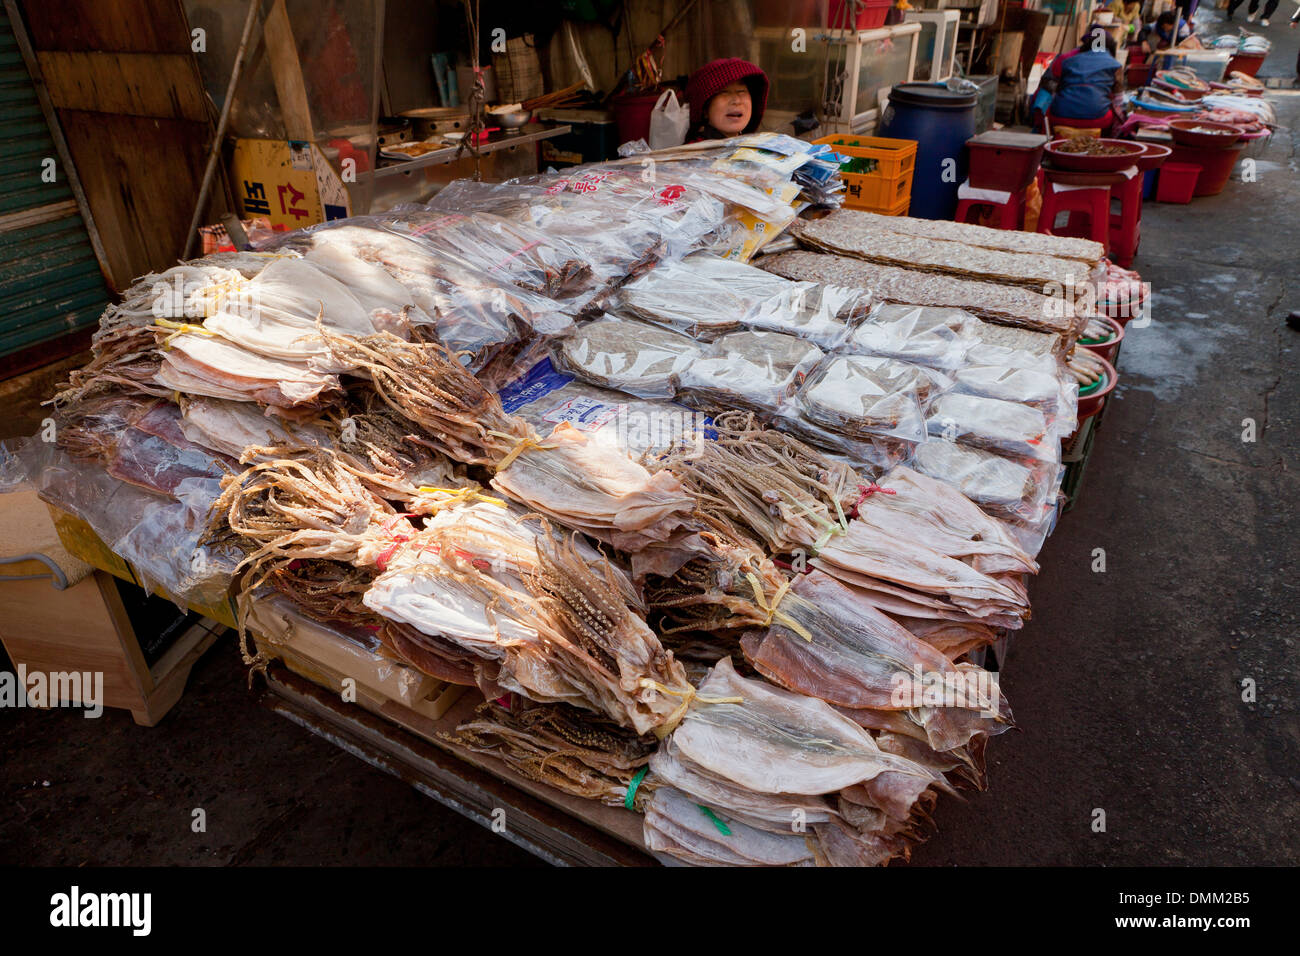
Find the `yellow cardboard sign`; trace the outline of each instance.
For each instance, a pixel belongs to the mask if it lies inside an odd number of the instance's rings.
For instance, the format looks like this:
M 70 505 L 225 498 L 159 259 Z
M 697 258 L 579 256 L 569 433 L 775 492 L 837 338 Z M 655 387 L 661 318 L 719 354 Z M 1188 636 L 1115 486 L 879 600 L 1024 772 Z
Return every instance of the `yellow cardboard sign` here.
M 348 197 L 333 168 L 314 144 L 274 140 L 237 139 L 231 164 L 231 178 L 241 218 L 266 217 L 273 227 L 295 229 L 350 215 Z

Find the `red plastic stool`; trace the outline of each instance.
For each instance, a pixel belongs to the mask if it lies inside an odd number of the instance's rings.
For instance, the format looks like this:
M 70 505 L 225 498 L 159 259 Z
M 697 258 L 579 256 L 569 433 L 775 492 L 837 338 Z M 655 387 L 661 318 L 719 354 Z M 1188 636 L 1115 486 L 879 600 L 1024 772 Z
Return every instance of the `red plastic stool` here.
M 1026 199 L 1026 192 L 1023 188 L 1017 193 L 1013 193 L 1005 203 L 995 203 L 989 200 L 971 199 L 960 199 L 953 220 L 958 223 L 969 223 L 969 213 L 978 207 L 987 207 L 995 212 L 997 217 L 997 228 L 1005 230 L 1022 230 Z
M 1065 235 L 1091 239 L 1100 243 L 1109 251 L 1110 197 L 1109 183 L 1058 192 L 1053 181 L 1053 171 L 1043 168 L 1044 180 L 1042 184 L 1042 207 L 1038 223 L 1038 233 Z M 1071 214 L 1065 227 L 1058 229 L 1054 226 L 1059 212 L 1067 212 Z M 1087 217 L 1088 223 L 1086 227 L 1079 222 L 1081 215 Z
M 1143 176 L 1141 172 L 1121 184 L 1110 187 L 1111 198 L 1118 201 L 1120 211 L 1109 213 L 1109 240 L 1111 260 L 1124 268 L 1129 268 L 1136 253 L 1140 240 L 1140 221 L 1142 205 L 1142 190 Z

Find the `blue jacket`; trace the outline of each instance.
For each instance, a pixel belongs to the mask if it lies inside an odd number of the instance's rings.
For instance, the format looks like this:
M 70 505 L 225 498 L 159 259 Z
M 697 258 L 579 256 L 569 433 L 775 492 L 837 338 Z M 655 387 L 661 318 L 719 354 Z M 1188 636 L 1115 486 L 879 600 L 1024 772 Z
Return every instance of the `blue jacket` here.
M 1116 72 L 1122 65 L 1108 52 L 1088 50 L 1074 54 L 1064 62 L 1058 91 L 1051 105 L 1051 114 L 1068 119 L 1094 119 L 1105 115 L 1110 109 Z

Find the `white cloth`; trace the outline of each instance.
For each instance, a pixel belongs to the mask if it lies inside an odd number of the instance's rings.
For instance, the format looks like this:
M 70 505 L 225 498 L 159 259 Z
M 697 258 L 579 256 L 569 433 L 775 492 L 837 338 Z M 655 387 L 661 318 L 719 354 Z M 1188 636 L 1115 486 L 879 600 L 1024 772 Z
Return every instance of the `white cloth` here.
M 1077 185 L 1053 184 L 1053 190 L 1059 192 L 1087 189 L 1104 188 L 1110 188 L 1102 185 Z M 1126 179 L 1131 179 L 1139 173 L 1136 165 L 1123 170 L 1117 171 L 1124 175 Z
M 958 195 L 959 200 L 969 200 L 999 204 L 1004 204 L 1011 200 L 1012 193 L 1008 191 L 978 188 L 972 187 L 968 178 L 959 186 Z

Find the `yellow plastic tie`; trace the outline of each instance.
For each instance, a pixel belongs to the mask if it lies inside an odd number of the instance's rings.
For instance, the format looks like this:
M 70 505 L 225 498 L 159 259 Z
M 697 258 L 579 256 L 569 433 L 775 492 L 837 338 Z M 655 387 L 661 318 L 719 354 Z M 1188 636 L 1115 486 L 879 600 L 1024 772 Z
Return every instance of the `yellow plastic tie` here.
M 486 495 L 468 488 L 455 489 L 430 486 L 421 486 L 416 489 L 421 494 L 430 494 L 441 493 L 468 500 L 476 500 L 506 508 L 508 503 L 501 499 Z
M 157 327 L 175 330 L 162 343 L 163 348 L 170 348 L 170 343 L 178 336 L 188 333 L 216 337 L 217 333 L 207 329 L 204 326 L 181 322 L 177 322 L 163 318 L 156 318 L 153 324 Z
M 499 472 L 505 470 L 519 455 L 528 450 L 549 450 L 559 447 L 558 445 L 550 445 L 542 443 L 531 437 L 527 437 L 521 440 L 496 466 L 495 470 Z M 500 434 L 494 432 L 490 434 Z M 508 437 L 503 435 L 500 437 Z
M 791 581 L 784 581 L 776 591 L 770 604 L 757 577 L 751 572 L 744 573 L 754 591 L 756 601 L 759 607 L 766 615 L 764 626 L 770 626 L 774 620 L 794 631 L 806 641 L 811 643 L 813 639 L 811 633 L 789 615 L 779 610 L 779 605 L 791 586 Z
M 681 699 L 681 704 L 672 712 L 664 723 L 653 730 L 658 739 L 663 739 L 670 735 L 686 714 L 693 701 L 704 704 L 743 703 L 743 697 L 713 697 L 699 694 L 695 688 L 689 685 L 683 690 L 667 686 L 649 678 L 642 678 L 639 682 L 640 688 L 652 688 L 661 693 Z

